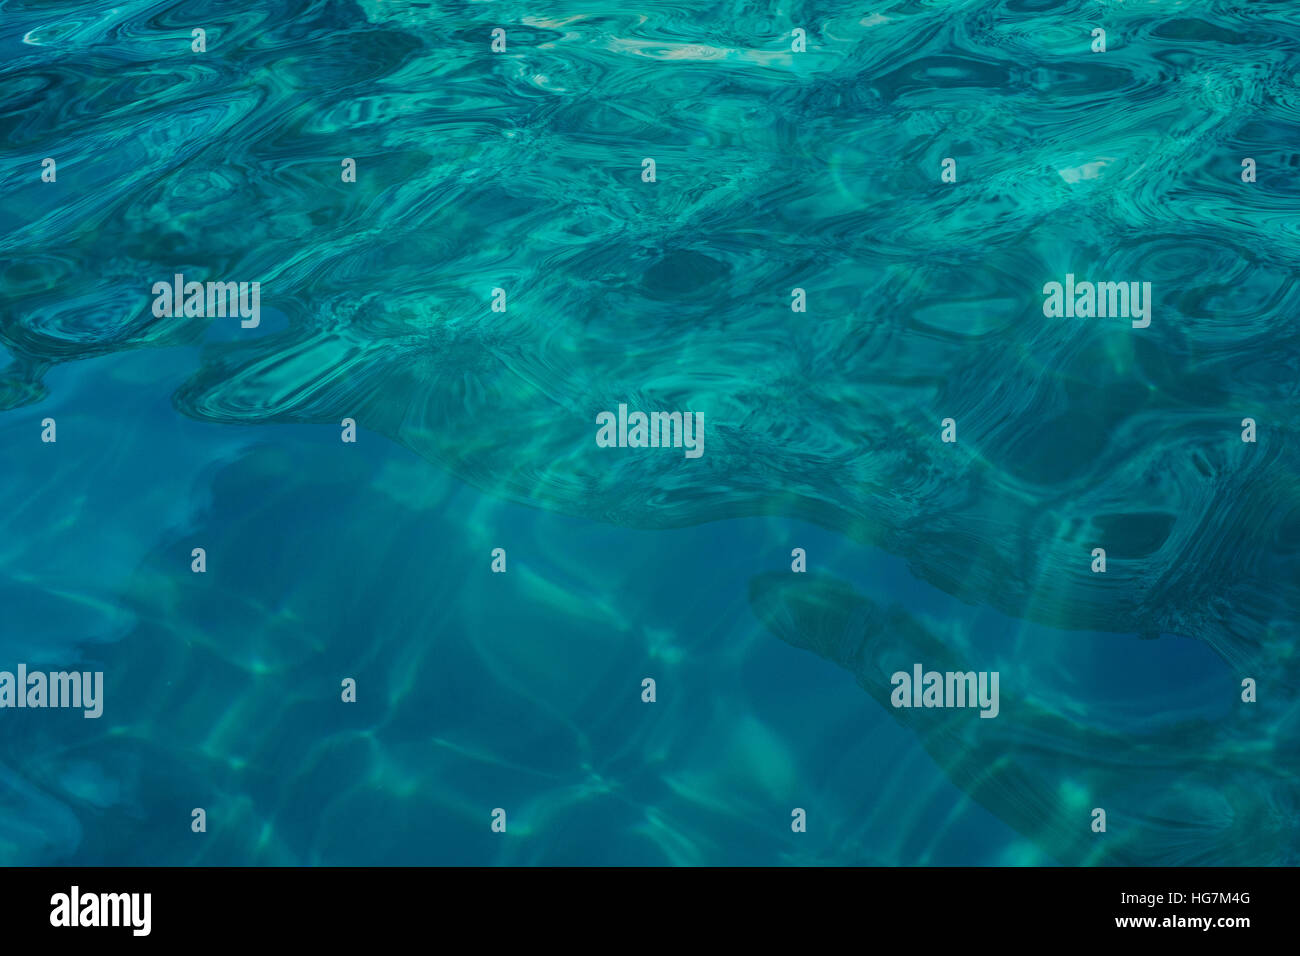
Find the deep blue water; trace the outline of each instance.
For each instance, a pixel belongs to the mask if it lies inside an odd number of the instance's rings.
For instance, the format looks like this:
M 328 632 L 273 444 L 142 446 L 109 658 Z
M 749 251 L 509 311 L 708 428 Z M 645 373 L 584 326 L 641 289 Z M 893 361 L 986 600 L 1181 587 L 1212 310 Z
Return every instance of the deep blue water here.
M 0 668 L 103 671 L 105 713 L 0 707 L 0 864 L 978 864 L 1278 864 L 1298 861 L 1300 511 L 1296 257 L 1300 247 L 1300 14 L 1292 3 L 899 3 L 869 11 L 838 5 L 321 2 L 46 4 L 0 1 Z M 914 664 L 1000 674 L 1001 712 L 893 708 L 887 676 Z M 703 413 L 705 450 L 598 447 L 597 414 L 619 407 Z M 175 276 L 261 283 L 261 320 L 156 314 L 154 286 Z M 1151 282 L 1151 322 L 1044 314 L 1045 283 L 1088 280 Z

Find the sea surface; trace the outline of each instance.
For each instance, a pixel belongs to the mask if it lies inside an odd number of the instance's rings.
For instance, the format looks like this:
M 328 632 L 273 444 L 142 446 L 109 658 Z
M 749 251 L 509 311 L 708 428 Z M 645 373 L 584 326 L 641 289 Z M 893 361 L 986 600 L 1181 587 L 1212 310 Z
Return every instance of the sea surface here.
M 0 709 L 0 864 L 1005 865 L 1298 864 L 1300 856 L 1300 6 L 1293 2 L 563 2 L 0 2 L 0 669 L 103 671 L 105 711 Z M 892 707 L 889 674 L 913 667 L 1000 674 L 1000 712 Z M 619 407 L 703 414 L 705 450 L 597 447 L 596 416 Z M 1043 286 L 1077 280 L 1151 282 L 1151 321 L 1045 316 Z M 187 280 L 260 282 L 260 321 L 154 313 L 154 283 Z

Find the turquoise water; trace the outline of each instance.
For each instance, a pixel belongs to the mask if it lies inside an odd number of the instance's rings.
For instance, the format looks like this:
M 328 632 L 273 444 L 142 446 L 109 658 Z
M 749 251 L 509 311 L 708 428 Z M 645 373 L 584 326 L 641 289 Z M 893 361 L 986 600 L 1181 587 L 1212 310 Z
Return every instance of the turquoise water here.
M 1279 864 L 1299 858 L 1300 514 L 1296 252 L 1300 249 L 1300 12 L 1292 3 L 899 3 L 868 10 L 839 5 L 254 3 L 248 5 L 0 3 L 0 666 L 104 671 L 104 712 L 0 709 L 0 864 Z M 892 708 L 887 676 L 915 662 L 1001 674 L 1001 715 Z M 703 413 L 705 452 L 597 447 L 595 417 L 618 406 Z M 1152 283 L 1152 319 L 1045 317 L 1042 287 L 1065 277 Z M 261 282 L 261 321 L 154 314 L 153 284 L 188 279 Z M 808 574 L 791 572 L 791 549 L 807 550 Z M 1241 702 L 1242 679 L 1258 681 L 1258 702 Z

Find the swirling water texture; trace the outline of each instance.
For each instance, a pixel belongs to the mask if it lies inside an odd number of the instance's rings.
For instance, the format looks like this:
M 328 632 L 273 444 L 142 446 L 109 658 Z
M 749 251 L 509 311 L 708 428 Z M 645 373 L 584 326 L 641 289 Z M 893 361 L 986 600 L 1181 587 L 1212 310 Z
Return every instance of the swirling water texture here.
M 48 408 L 60 364 L 143 349 L 185 364 L 170 400 L 185 417 L 226 426 L 358 421 L 492 497 L 626 528 L 669 529 L 735 517 L 774 516 L 811 522 L 901 557 L 916 576 L 963 601 L 1053 629 L 1196 637 L 1241 674 L 1266 674 L 1277 688 L 1300 687 L 1292 630 L 1300 612 L 1295 261 L 1300 215 L 1300 19 L 1291 3 L 896 3 L 867 14 L 838 5 L 652 4 L 633 11 L 592 3 L 407 5 L 374 1 L 250 3 L 234 14 L 202 3 L 0 4 L 0 177 L 0 341 L 14 359 L 0 378 L 0 405 L 16 414 Z M 594 446 L 594 414 L 618 404 L 705 414 L 705 456 L 614 453 Z M 149 288 L 179 271 L 191 278 L 262 282 L 262 328 L 153 317 Z M 1072 271 L 1081 278 L 1151 281 L 1153 324 L 1043 317 L 1041 286 Z M 39 182 L 42 157 L 58 158 L 58 183 Z M 1108 574 L 1091 574 L 1089 551 L 1107 548 Z M 939 442 L 939 421 L 958 421 L 959 443 Z M 1239 441 L 1245 416 L 1259 421 L 1259 443 Z M 190 52 L 192 27 L 207 29 L 208 53 Z M 958 183 L 939 181 L 942 158 L 957 159 Z M 1090 52 L 1092 27 L 1106 27 L 1109 50 Z M 808 52 L 790 52 L 793 28 L 808 30 Z M 794 287 L 808 291 L 808 313 L 790 312 Z M 491 53 L 490 29 L 507 29 L 507 51 Z M 357 183 L 340 181 L 342 158 L 357 159 Z M 508 312 L 489 310 L 494 287 L 508 290 Z M 1258 162 L 1258 183 L 1240 181 L 1244 156 Z M 641 181 L 644 157 L 656 159 L 658 182 Z

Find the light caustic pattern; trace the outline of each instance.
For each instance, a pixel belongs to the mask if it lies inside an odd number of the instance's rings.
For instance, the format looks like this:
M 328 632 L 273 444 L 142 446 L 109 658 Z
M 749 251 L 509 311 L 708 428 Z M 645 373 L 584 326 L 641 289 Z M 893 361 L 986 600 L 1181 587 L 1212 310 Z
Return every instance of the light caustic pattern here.
M 0 862 L 384 863 L 1295 863 L 1300 514 L 1295 255 L 1300 247 L 1300 16 L 1292 3 L 907 3 L 853 12 L 841 5 L 256 3 L 31 4 L 0 0 L 0 491 L 0 664 L 104 669 L 105 716 L 0 711 Z M 1001 715 L 891 709 L 886 675 L 915 661 L 1002 673 Z M 595 415 L 619 406 L 701 412 L 705 454 L 597 447 Z M 154 314 L 150 288 L 180 272 L 188 279 L 261 282 L 261 323 Z M 1044 316 L 1042 285 L 1065 278 L 1151 282 L 1153 321 Z M 188 832 L 192 806 L 208 808 L 209 833 Z M 489 811 L 510 808 L 509 833 L 490 833 Z M 807 548 L 810 574 L 789 572 L 791 548 Z M 809 809 L 808 833 L 790 833 L 790 808 Z M 343 676 L 358 679 L 357 704 L 338 703 Z M 1109 833 L 1088 829 L 1091 808 L 1107 808 Z M 358 422 L 357 445 L 337 441 L 342 418 Z M 506 575 L 487 570 L 496 546 L 511 555 Z M 657 678 L 659 701 L 640 703 L 642 677 Z M 190 574 L 190 549 L 202 546 L 209 572 Z M 58 420 L 58 443 L 39 442 L 43 418 Z M 1245 677 L 1260 683 L 1258 704 L 1239 701 Z

